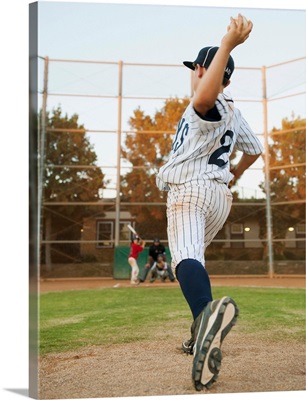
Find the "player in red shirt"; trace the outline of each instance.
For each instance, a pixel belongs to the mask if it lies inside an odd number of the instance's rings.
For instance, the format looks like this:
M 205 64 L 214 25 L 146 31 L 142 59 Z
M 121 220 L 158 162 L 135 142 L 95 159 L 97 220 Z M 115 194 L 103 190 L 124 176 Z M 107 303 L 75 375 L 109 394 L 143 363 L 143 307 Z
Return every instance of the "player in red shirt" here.
M 134 234 L 128 258 L 128 261 L 132 269 L 131 275 L 131 279 L 130 283 L 133 284 L 138 284 L 139 282 L 138 276 L 139 272 L 139 268 L 137 262 L 138 257 L 140 252 L 142 252 L 145 246 L 145 241 L 141 240 L 139 236 L 135 235 Z

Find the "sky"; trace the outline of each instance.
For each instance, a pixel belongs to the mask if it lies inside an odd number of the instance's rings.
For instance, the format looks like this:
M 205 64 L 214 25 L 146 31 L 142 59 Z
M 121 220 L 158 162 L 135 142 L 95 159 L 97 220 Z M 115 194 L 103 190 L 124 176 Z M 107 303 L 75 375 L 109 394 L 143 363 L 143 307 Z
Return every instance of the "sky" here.
M 28 28 L 28 10 L 29 2 L 25 0 L 1 1 L 1 67 L 0 71 L 2 104 L 1 105 L 2 126 L 1 179 L 2 230 L 1 287 L 1 352 L 0 397 L 5 400 L 16 400 L 26 396 L 28 385 L 28 230 Z M 230 4 L 236 7 L 259 7 L 263 9 L 262 18 L 266 18 L 265 30 L 254 28 L 254 36 L 249 40 L 252 51 L 248 52 L 242 48 L 235 52 L 235 58 L 241 66 L 257 65 L 261 67 L 263 63 L 269 65 L 305 55 L 305 32 L 306 20 L 300 28 L 289 17 L 296 12 L 288 11 L 275 14 L 274 22 L 267 19 L 271 12 L 265 9 L 291 9 L 306 10 L 305 2 L 300 0 L 280 0 L 276 1 L 262 0 L 231 0 Z M 174 20 L 172 26 L 176 28 L 176 38 L 171 36 L 170 52 L 161 47 L 157 53 L 161 55 L 164 62 L 180 63 L 183 57 L 194 57 L 202 43 L 202 35 L 197 34 L 192 37 L 188 34 L 196 28 L 194 20 Z M 255 400 L 259 399 L 280 400 L 287 400 L 289 395 L 292 400 L 304 398 L 306 392 L 280 392 L 243 394 L 214 395 L 215 400 Z M 115 60 L 121 59 L 137 61 L 123 46 L 122 52 L 117 53 L 117 46 L 110 46 L 108 56 Z M 101 59 L 103 55 L 98 46 L 94 46 L 88 38 L 86 42 L 86 58 Z M 200 1 L 189 0 L 188 5 L 204 4 L 218 8 L 227 5 L 226 0 Z M 143 44 L 148 62 L 155 62 L 152 53 L 152 42 Z M 55 53 L 56 46 L 46 48 L 52 57 L 67 57 L 57 42 L 59 53 Z M 93 24 L 79 25 L 77 31 L 84 34 L 96 31 Z M 126 39 L 120 32 L 118 24 L 113 24 L 115 29 L 112 34 L 120 42 L 124 43 Z M 71 57 L 77 57 L 72 51 L 80 51 L 81 43 L 72 45 L 70 41 L 70 46 L 66 46 Z M 267 45 L 258 49 L 253 40 L 258 41 L 260 36 Z M 217 21 L 210 33 L 216 29 L 220 32 L 219 22 L 223 26 L 224 20 Z M 199 26 L 205 27 L 211 21 L 200 18 Z M 60 16 L 54 15 L 48 23 L 55 23 Z M 186 4 L 186 1 L 171 1 L 167 3 Z M 271 28 L 279 21 L 277 32 Z M 60 18 L 63 24 L 70 20 L 66 14 L 67 20 Z M 71 38 L 66 29 L 64 37 Z M 192 400 L 195 396 L 183 396 Z M 146 28 L 147 20 L 142 26 Z M 156 5 L 158 1 L 150 1 Z M 292 28 L 295 35 L 291 36 Z M 162 5 L 167 1 L 160 1 Z
M 218 44 L 226 31 L 230 16 L 235 16 L 240 11 L 253 21 L 254 27 L 247 45 L 238 46 L 232 53 L 237 65 L 245 67 L 259 67 L 278 63 L 305 55 L 306 42 L 305 27 L 306 16 L 304 11 L 290 10 L 252 8 L 191 6 L 187 5 L 113 4 L 69 2 L 53 2 L 41 1 L 39 6 L 40 12 L 39 30 L 40 34 L 39 54 L 55 58 L 93 60 L 99 60 L 152 63 L 181 63 L 184 57 L 193 58 L 200 48 L 207 44 Z
M 285 10 L 279 9 L 203 6 L 201 2 L 175 5 L 170 1 L 168 5 L 152 4 L 120 4 L 97 2 L 52 2 L 41 1 L 39 5 L 38 29 L 39 37 L 39 57 L 50 57 L 47 107 L 49 111 L 61 104 L 63 112 L 78 114 L 80 123 L 90 130 L 116 130 L 118 125 L 116 100 L 79 99 L 54 95 L 55 93 L 76 94 L 116 95 L 118 86 L 117 79 L 117 65 L 104 67 L 91 65 L 52 62 L 53 59 L 72 60 L 101 61 L 132 63 L 174 64 L 181 67 L 150 70 L 143 68 L 124 67 L 123 76 L 123 96 L 190 96 L 190 72 L 181 66 L 183 60 L 194 60 L 200 48 L 209 45 L 218 45 L 226 30 L 231 16 L 235 16 L 240 12 L 253 21 L 254 29 L 246 44 L 235 48 L 232 53 L 237 67 L 229 90 L 241 110 L 255 132 L 263 134 L 263 103 L 253 103 L 262 99 L 262 66 L 268 67 L 306 56 L 306 13 L 302 10 Z M 306 58 L 301 62 L 297 62 L 267 70 L 267 94 L 270 99 L 306 90 Z M 305 116 L 306 103 L 305 98 L 299 96 L 271 104 L 268 114 L 269 129 L 280 127 L 282 118 L 289 117 L 293 114 Z M 117 136 L 111 133 L 99 134 L 88 134 L 98 156 L 98 165 L 108 167 L 116 164 Z M 247 196 L 264 197 L 258 186 L 263 179 L 261 158 L 241 179 L 239 185 Z M 122 120 L 123 131 L 129 129 L 128 120 L 137 106 L 153 117 L 155 111 L 163 106 L 163 101 L 139 101 L 124 101 Z M 104 168 L 106 178 L 111 179 L 111 187 L 115 188 L 116 169 Z M 103 196 L 114 197 L 116 192 L 107 190 Z M 238 70 L 242 68 L 256 68 L 257 70 Z M 43 77 L 39 80 L 42 88 Z

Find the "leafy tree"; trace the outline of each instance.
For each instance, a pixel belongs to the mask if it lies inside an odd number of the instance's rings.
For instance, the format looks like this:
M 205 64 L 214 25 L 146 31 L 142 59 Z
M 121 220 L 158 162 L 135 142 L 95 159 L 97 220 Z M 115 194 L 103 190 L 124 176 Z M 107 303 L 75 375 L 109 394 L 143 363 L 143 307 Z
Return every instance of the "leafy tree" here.
M 287 118 L 282 120 L 282 129 L 273 128 L 271 135 L 273 142 L 270 146 L 270 184 L 271 200 L 282 201 L 305 200 L 305 188 L 306 170 L 305 166 L 306 126 L 306 120 L 298 118 L 291 121 Z M 272 169 L 277 166 L 279 169 Z
M 270 190 L 272 211 L 273 229 L 273 235 L 274 239 L 281 239 L 285 238 L 288 227 L 305 222 L 305 182 L 306 176 L 305 159 L 306 137 L 306 120 L 299 117 L 294 120 L 294 115 L 290 121 L 288 118 L 283 119 L 281 129 L 273 128 L 271 134 L 272 143 L 269 145 L 270 167 Z M 276 258 L 280 258 L 284 255 L 285 246 L 285 242 L 274 242 L 274 251 Z M 266 233 L 261 231 L 263 237 Z
M 85 132 L 84 126 L 78 123 L 78 115 L 74 114 L 70 118 L 62 113 L 62 109 L 59 107 L 53 110 L 53 114 L 47 113 L 47 130 L 45 144 L 44 175 L 43 181 L 44 189 L 43 197 L 44 203 L 73 202 L 99 201 L 99 191 L 105 187 L 104 174 L 99 168 L 95 168 L 97 156 Z M 44 205 L 43 211 L 44 221 L 44 238 L 49 239 L 76 240 L 80 239 L 80 230 L 84 216 L 88 216 L 92 210 L 85 206 L 65 205 Z M 55 253 L 64 254 L 69 258 L 76 258 L 79 253 L 78 245 L 58 245 L 53 247 Z M 46 264 L 51 268 L 51 255 L 50 246 L 47 245 L 45 249 Z M 84 131 L 75 131 L 75 129 Z
M 78 125 L 78 116 L 75 114 L 68 118 L 67 114 L 62 117 L 62 112 L 60 107 L 54 110 L 52 117 L 48 114 L 47 128 L 58 129 L 62 131 L 49 131 L 46 136 L 44 190 L 44 199 L 47 201 L 91 201 L 98 200 L 99 196 L 99 189 L 104 188 L 104 175 L 99 168 L 89 168 L 96 165 L 97 156 L 85 133 L 85 129 L 83 125 Z M 84 132 L 73 132 L 74 129 L 84 130 Z

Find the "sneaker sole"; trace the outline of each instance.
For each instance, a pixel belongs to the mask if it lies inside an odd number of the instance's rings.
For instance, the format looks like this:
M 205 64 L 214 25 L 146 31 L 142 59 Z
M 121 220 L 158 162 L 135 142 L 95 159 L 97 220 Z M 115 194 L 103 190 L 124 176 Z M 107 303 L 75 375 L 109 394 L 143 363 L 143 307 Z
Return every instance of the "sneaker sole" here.
M 221 367 L 222 354 L 221 351 L 221 345 L 224 339 L 236 322 L 239 312 L 237 305 L 230 297 L 223 297 L 219 302 L 215 310 L 210 315 L 203 313 L 203 317 L 201 321 L 195 346 L 194 347 L 194 357 L 192 373 L 192 377 L 196 391 L 203 390 L 204 387 L 209 388 L 217 380 Z M 197 339 L 201 337 L 200 341 Z

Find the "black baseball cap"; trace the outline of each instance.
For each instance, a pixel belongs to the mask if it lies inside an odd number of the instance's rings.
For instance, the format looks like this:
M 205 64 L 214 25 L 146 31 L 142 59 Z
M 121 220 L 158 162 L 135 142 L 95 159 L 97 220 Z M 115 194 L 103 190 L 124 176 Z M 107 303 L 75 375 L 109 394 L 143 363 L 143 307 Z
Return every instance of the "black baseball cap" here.
M 195 70 L 195 66 L 198 64 L 207 69 L 208 67 L 211 63 L 219 47 L 213 46 L 207 46 L 209 47 L 202 48 L 199 52 L 198 56 L 194 62 L 188 61 L 184 61 L 183 64 L 187 67 L 193 70 Z M 230 55 L 228 61 L 226 68 L 225 67 L 224 78 L 225 78 L 229 80 L 234 70 L 234 61 L 233 59 Z

